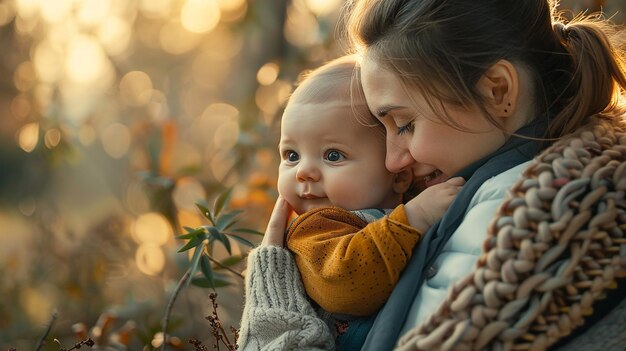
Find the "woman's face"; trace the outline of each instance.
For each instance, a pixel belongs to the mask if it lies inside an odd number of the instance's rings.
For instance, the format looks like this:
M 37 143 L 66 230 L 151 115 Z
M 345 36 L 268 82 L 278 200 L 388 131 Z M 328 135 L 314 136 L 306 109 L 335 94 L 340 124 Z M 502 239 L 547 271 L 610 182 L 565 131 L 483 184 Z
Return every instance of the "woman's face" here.
M 507 140 L 502 132 L 482 117 L 479 108 L 468 108 L 447 104 L 443 105 L 452 120 L 471 131 L 462 131 L 448 125 L 441 117 L 441 112 L 435 112 L 428 104 L 424 95 L 416 89 L 406 88 L 393 72 L 384 68 L 366 55 L 361 65 L 362 84 L 368 106 L 372 112 L 384 126 L 386 131 L 386 166 L 390 172 L 397 172 L 411 166 L 416 177 L 428 176 L 427 185 L 438 183 L 499 148 Z

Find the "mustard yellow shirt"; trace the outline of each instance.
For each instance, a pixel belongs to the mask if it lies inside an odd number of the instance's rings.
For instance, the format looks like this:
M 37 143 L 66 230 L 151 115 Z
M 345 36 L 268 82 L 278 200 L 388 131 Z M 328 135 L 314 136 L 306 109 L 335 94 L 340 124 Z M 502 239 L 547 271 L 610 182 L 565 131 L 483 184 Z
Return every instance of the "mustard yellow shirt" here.
M 399 205 L 387 216 L 369 224 L 354 213 L 337 207 L 328 207 L 316 209 L 305 213 L 296 218 L 290 227 L 287 236 L 287 246 L 293 253 L 307 293 L 319 306 L 328 312 L 358 316 L 367 316 L 377 311 L 386 301 L 398 280 L 401 273 L 410 259 L 413 248 L 421 237 L 421 233 L 409 225 L 403 205 Z

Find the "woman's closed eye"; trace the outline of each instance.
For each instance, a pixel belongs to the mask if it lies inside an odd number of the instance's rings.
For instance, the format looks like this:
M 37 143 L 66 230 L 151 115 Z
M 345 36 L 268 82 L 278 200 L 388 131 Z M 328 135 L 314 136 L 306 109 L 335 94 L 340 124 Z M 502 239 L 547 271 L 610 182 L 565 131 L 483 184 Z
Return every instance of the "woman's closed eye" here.
M 402 126 L 398 126 L 397 128 L 398 128 L 397 134 L 400 135 L 404 135 L 402 134 L 413 132 L 414 128 L 414 122 L 413 120 Z
M 332 162 L 339 162 L 345 160 L 345 155 L 341 152 L 337 150 L 329 150 L 325 153 L 324 157 L 327 161 Z

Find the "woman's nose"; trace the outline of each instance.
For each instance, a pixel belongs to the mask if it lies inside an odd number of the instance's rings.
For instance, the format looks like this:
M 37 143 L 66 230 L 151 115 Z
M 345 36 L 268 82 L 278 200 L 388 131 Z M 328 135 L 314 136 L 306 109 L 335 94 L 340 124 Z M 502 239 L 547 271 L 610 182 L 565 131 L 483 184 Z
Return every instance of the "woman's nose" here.
M 320 181 L 321 173 L 318 167 L 311 162 L 303 162 L 301 161 L 299 165 L 296 173 L 296 177 L 298 181 L 302 182 L 309 181 L 315 181 L 313 182 Z
M 411 155 L 407 148 L 390 141 L 388 141 L 385 161 L 385 165 L 388 170 L 393 173 L 397 173 L 403 170 L 412 165 L 416 162 Z

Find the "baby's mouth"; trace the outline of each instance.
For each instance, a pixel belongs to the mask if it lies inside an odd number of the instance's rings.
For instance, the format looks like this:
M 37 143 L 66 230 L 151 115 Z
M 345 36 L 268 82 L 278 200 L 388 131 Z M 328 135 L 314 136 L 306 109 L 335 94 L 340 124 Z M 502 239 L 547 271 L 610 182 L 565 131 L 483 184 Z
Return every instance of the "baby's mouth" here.
M 428 175 L 423 178 L 424 184 L 428 187 L 444 182 L 446 179 L 448 177 L 439 170 L 435 170 L 435 171 Z

